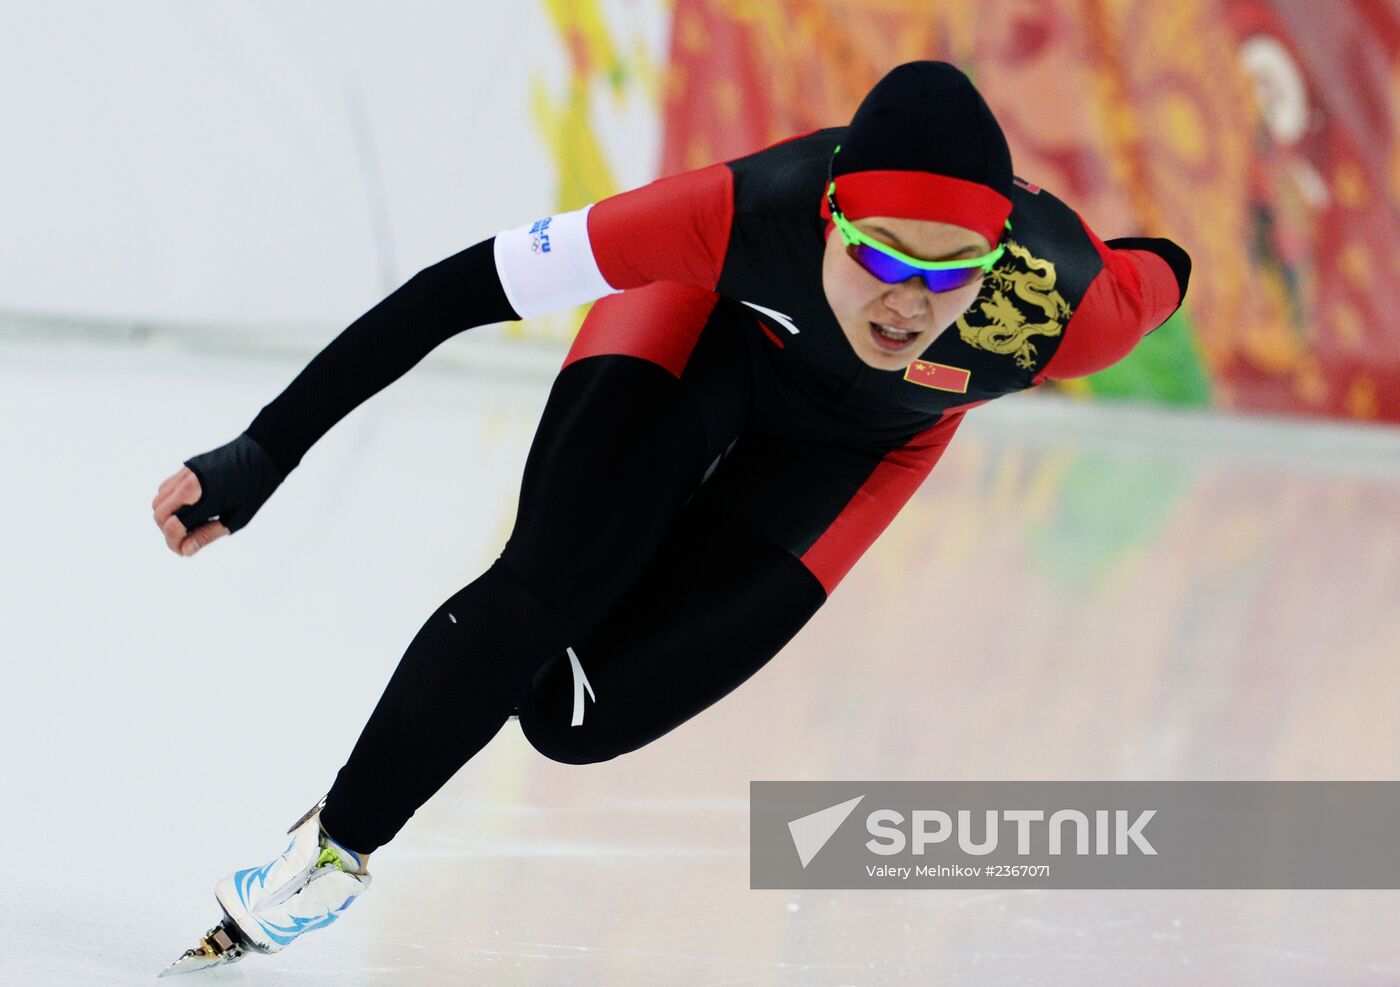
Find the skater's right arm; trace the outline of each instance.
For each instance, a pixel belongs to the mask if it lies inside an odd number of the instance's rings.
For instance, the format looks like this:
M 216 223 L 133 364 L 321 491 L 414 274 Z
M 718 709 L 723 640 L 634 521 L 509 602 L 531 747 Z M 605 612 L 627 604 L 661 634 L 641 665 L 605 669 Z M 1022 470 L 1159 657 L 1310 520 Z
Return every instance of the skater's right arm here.
M 727 166 L 720 164 L 654 182 L 571 212 L 555 215 L 505 231 L 425 269 L 346 329 L 252 422 L 247 431 L 286 475 L 318 439 L 351 410 L 408 371 L 441 342 L 470 327 L 540 315 L 587 302 L 613 292 L 658 281 L 679 281 L 713 288 L 718 281 L 728 241 L 733 210 L 733 179 Z
M 399 378 L 447 338 L 474 326 L 535 316 L 590 301 L 616 291 L 664 280 L 715 287 L 723 261 L 733 207 L 731 174 L 725 165 L 715 166 L 660 180 L 580 209 L 504 231 L 421 271 L 339 335 L 251 424 L 247 431 L 286 475 L 325 432 L 363 401 Z
M 155 518 L 172 550 L 185 555 L 246 524 L 320 437 L 361 403 L 403 375 L 442 342 L 467 328 L 542 314 L 657 281 L 676 281 L 715 288 L 723 265 L 733 212 L 733 178 L 727 166 L 720 164 L 654 182 L 580 209 L 505 231 L 426 268 L 346 328 L 261 412 L 235 441 L 185 462 L 185 469 L 166 480 L 156 498 Z
M 488 239 L 423 270 L 349 326 L 321 351 L 278 397 L 264 407 L 245 432 L 231 442 L 186 461 L 183 468 L 163 482 L 153 503 L 154 518 L 171 550 L 188 557 L 212 541 L 246 525 L 314 443 L 348 412 L 408 371 L 441 342 L 469 327 L 519 318 L 505 296 L 495 267 L 493 239 Z
M 520 318 L 505 296 L 494 260 L 494 238 L 487 239 L 422 270 L 350 325 L 322 350 L 277 398 L 263 408 L 246 431 L 269 456 L 284 476 L 294 470 L 314 443 L 349 412 L 407 372 L 446 339 L 471 327 Z

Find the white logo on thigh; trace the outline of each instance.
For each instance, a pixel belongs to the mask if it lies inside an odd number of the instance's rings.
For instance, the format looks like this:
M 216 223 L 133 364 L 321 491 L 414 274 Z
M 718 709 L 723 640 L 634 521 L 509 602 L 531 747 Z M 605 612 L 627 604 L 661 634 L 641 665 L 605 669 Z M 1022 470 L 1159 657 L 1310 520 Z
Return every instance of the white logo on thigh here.
M 596 704 L 596 696 L 572 647 L 567 647 L 567 652 L 570 662 L 574 688 L 573 707 L 571 726 L 582 725 L 584 713 L 584 691 Z

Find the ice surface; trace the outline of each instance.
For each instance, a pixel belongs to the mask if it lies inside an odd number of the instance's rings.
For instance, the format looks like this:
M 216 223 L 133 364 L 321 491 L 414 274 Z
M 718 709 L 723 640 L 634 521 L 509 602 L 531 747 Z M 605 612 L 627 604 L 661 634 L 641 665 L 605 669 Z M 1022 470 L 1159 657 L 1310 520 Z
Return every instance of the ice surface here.
M 787 985 L 1396 984 L 1400 946 L 1393 934 L 1400 894 L 1387 892 L 748 891 L 747 781 L 770 778 L 1388 778 L 1400 771 L 1400 439 L 1394 431 L 1227 420 L 1019 397 L 974 412 L 931 480 L 796 641 L 756 678 L 696 720 L 633 756 L 579 769 L 535 755 L 512 722 L 374 859 L 375 887 L 334 927 L 281 954 L 187 981 L 311 985 L 548 984 Z M 342 423 L 311 454 L 247 530 L 186 561 L 167 552 L 149 516 L 154 488 L 189 456 L 229 440 L 298 370 L 301 362 L 172 347 L 0 341 L 0 649 L 0 847 L 0 983 L 29 986 L 145 983 L 215 921 L 214 880 L 281 850 L 281 833 L 327 788 L 408 640 L 438 603 L 487 566 L 508 533 L 518 476 L 548 382 L 504 383 L 425 365 Z

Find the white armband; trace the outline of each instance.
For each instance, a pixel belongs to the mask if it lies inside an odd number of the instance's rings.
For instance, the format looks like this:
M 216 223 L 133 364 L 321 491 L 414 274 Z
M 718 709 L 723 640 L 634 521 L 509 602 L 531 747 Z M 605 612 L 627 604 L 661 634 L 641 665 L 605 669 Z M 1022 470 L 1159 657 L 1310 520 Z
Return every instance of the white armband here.
M 590 207 L 545 218 L 530 224 L 496 234 L 494 246 L 494 259 L 508 302 L 523 319 L 574 306 L 616 292 L 602 276 L 593 253 L 587 230 L 587 217 Z

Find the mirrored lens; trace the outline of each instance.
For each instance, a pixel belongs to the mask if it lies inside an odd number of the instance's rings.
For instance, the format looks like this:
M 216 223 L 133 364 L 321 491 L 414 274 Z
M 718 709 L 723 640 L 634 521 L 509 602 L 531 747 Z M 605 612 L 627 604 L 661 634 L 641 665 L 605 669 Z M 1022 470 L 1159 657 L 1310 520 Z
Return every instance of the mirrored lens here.
M 925 270 L 911 266 L 888 254 L 866 244 L 858 243 L 848 247 L 848 253 L 865 270 L 884 283 L 895 284 L 905 281 L 912 277 L 922 277 L 931 292 L 940 292 L 953 290 L 967 285 L 981 273 L 980 268 L 975 267 L 933 270 Z
M 936 292 L 950 291 L 964 286 L 972 282 L 982 273 L 980 268 L 976 267 L 944 270 L 924 271 L 919 272 L 922 276 L 930 291 Z

